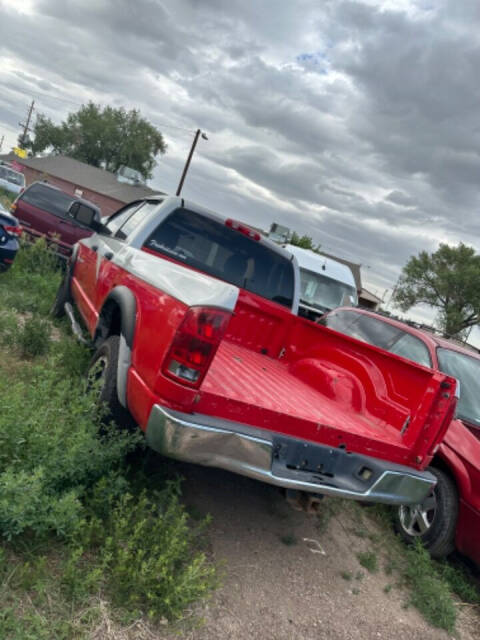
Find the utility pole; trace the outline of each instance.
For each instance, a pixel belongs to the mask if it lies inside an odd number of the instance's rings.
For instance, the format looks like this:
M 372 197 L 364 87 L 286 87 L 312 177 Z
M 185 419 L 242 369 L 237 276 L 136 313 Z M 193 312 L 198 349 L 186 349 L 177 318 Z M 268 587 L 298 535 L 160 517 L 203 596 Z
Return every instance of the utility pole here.
M 2 150 L 5 137 L 5 135 L 2 135 L 2 137 L 0 141 L 0 151 Z
M 204 132 L 203 134 L 200 129 L 197 129 L 184 169 L 177 189 L 176 195 L 179 196 L 181 192 L 183 185 L 190 163 L 199 138 L 201 133 L 202 139 L 209 140 Z
M 32 100 L 28 113 L 27 118 L 25 123 L 19 123 L 19 126 L 23 127 L 23 134 L 20 135 L 19 140 L 19 147 L 23 149 L 27 139 L 27 135 L 30 130 L 31 132 L 30 124 L 31 118 L 33 113 L 35 101 Z

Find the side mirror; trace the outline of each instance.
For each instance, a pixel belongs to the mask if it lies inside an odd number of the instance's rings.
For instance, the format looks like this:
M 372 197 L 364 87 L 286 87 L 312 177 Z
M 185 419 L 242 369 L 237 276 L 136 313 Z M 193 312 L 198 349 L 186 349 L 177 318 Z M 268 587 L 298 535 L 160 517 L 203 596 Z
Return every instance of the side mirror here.
M 98 231 L 102 225 L 101 226 L 99 212 L 87 206 L 81 205 L 81 203 L 78 207 L 78 203 L 74 203 L 70 208 L 69 213 L 78 223 L 91 229 L 94 231 Z

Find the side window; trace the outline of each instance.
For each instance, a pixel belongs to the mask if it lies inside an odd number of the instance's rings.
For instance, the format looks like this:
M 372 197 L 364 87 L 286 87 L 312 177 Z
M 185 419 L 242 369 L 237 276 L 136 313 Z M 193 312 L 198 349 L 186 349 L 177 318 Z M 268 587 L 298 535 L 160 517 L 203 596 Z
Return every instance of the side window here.
M 68 209 L 75 199 L 63 191 L 48 186 L 41 183 L 37 183 L 28 188 L 21 196 L 21 200 L 61 218 L 66 218 Z
M 137 229 L 150 214 L 153 210 L 157 209 L 160 203 L 159 201 L 153 201 L 149 202 L 146 202 L 135 210 L 117 232 L 115 237 L 122 239 L 127 238 L 133 231 Z
M 423 342 L 410 334 L 404 333 L 395 343 L 390 350 L 391 352 L 428 367 L 431 367 L 431 359 L 427 348 Z
M 81 226 L 85 226 L 85 221 L 90 221 L 95 210 L 88 206 L 82 203 L 76 203 L 77 208 L 76 213 L 76 218 L 75 222 Z
M 108 220 L 105 226 L 109 231 L 111 235 L 115 235 L 118 230 L 126 221 L 132 214 L 137 209 L 143 204 L 143 201 L 136 201 L 127 205 L 112 215 Z

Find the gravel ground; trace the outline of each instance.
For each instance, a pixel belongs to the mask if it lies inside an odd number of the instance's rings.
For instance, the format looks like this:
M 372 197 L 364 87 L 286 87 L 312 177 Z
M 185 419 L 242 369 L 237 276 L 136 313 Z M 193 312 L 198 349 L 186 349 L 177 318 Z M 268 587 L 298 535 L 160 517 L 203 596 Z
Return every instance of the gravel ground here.
M 222 585 L 202 612 L 203 625 L 184 634 L 190 640 L 238 639 L 287 640 L 293 639 L 318 640 L 348 640 L 384 638 L 390 640 L 442 640 L 450 637 L 448 633 L 431 627 L 413 607 L 404 608 L 409 594 L 394 585 L 387 594 L 383 588 L 395 583 L 395 576 L 386 575 L 379 555 L 380 570 L 373 575 L 360 566 L 356 554 L 373 548 L 371 540 L 353 533 L 360 527 L 358 510 L 326 498 L 320 505 L 325 514 L 334 513 L 325 519 L 293 511 L 276 489 L 226 472 L 187 465 L 179 465 L 179 470 L 186 478 L 184 489 L 186 502 L 204 514 L 210 513 L 213 517 L 210 535 L 213 557 L 223 570 Z M 473 608 L 460 608 L 456 640 L 478 640 L 479 615 Z M 381 536 L 381 530 L 369 520 L 368 531 Z M 352 576 L 348 581 L 341 574 Z

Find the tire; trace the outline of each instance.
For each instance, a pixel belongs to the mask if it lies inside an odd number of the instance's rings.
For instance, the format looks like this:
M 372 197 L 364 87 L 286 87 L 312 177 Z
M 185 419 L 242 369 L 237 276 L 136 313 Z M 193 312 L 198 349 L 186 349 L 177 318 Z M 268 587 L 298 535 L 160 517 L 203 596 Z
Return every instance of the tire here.
M 64 306 L 66 302 L 71 302 L 70 287 L 70 267 L 66 272 L 60 284 L 55 297 L 54 302 L 50 311 L 51 316 L 55 318 L 60 318 L 65 316 L 65 310 Z
M 402 506 L 398 508 L 395 518 L 395 529 L 407 543 L 412 544 L 419 538 L 432 557 L 441 558 L 450 554 L 455 549 L 455 536 L 459 506 L 458 493 L 454 481 L 445 472 L 431 466 L 429 470 L 437 479 L 437 485 L 420 505 Z
M 129 411 L 122 406 L 119 400 L 117 390 L 117 375 L 120 341 L 119 335 L 112 335 L 105 340 L 96 351 L 90 363 L 87 375 L 89 389 L 93 389 L 97 396 L 98 405 L 106 405 L 106 413 L 103 417 L 104 422 L 110 422 L 112 419 L 119 427 L 131 430 L 135 428 L 136 425 Z

